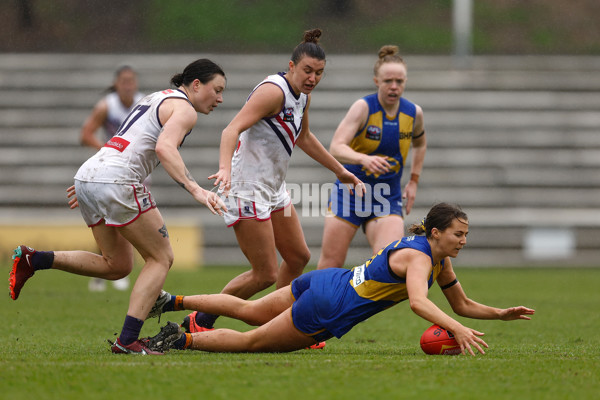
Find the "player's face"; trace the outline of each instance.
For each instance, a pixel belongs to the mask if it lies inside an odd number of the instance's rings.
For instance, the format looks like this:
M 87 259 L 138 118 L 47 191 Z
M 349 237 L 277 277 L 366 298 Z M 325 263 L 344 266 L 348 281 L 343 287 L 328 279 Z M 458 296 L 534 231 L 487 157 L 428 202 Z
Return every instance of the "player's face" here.
M 213 79 L 205 84 L 203 84 L 199 81 L 195 81 L 193 84 L 194 90 L 194 96 L 195 98 L 193 102 L 196 111 L 204 114 L 208 114 L 221 103 L 223 102 L 223 94 L 226 84 L 225 78 L 219 74 L 215 74 Z
M 116 91 L 122 100 L 132 100 L 134 96 L 138 89 L 138 82 L 136 73 L 130 70 L 125 70 L 121 71 L 114 83 Z
M 303 56 L 297 64 L 290 61 L 289 66 L 290 70 L 287 76 L 293 89 L 297 94 L 301 93 L 308 94 L 312 92 L 312 91 L 320 81 L 324 72 L 326 61 L 306 56 Z
M 376 76 L 374 78 L 375 83 L 378 88 L 378 99 L 385 105 L 393 105 L 399 102 L 405 88 L 407 77 L 407 72 L 404 64 L 397 62 L 386 62 L 381 65 Z
M 439 237 L 439 244 L 442 250 L 447 256 L 456 257 L 461 249 L 466 245 L 468 232 L 468 221 L 460 219 L 454 219 L 449 227 L 443 231 L 438 231 Z

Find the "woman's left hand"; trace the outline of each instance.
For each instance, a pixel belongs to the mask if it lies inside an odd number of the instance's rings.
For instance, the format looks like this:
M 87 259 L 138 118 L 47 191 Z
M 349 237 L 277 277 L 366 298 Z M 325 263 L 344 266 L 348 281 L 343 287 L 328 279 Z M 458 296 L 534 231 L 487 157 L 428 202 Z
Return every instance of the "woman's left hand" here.
M 500 313 L 500 319 L 505 321 L 521 319 L 528 320 L 532 319 L 527 315 L 533 315 L 535 312 L 535 310 L 522 306 L 514 307 L 503 309 Z

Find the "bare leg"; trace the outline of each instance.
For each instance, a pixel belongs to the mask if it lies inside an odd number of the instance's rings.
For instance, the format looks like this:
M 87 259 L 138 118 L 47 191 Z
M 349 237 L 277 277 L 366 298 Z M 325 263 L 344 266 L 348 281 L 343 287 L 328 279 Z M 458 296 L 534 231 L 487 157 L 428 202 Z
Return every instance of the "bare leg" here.
M 291 306 L 294 300 L 291 293 L 289 286 L 287 286 L 269 294 L 259 299 L 251 301 L 242 299 L 228 294 L 217 294 L 186 296 L 183 299 L 183 305 L 185 310 L 195 310 L 211 314 L 225 316 L 238 319 L 250 325 L 263 325 L 277 316 L 282 312 Z
M 220 329 L 192 334 L 192 342 L 190 349 L 207 351 L 212 352 L 287 352 L 305 348 L 315 343 L 315 340 L 299 331 L 293 326 L 290 307 L 266 324 L 247 332 L 243 333 L 227 329 Z
M 367 223 L 365 231 L 366 231 L 366 236 L 372 249 L 373 254 L 375 254 L 382 248 L 394 241 L 402 239 L 404 232 L 404 220 L 398 215 L 388 215 L 388 216 L 371 220 Z
M 276 246 L 283 260 L 279 269 L 276 284 L 276 288 L 281 288 L 290 284 L 292 280 L 298 277 L 303 271 L 310 259 L 311 255 L 305 240 L 301 225 L 294 206 L 291 205 L 285 209 L 271 214 L 272 225 L 273 227 Z
M 278 268 L 277 263 L 277 257 L 274 237 L 273 228 L 270 220 L 266 221 L 247 220 L 238 222 L 234 227 L 235 232 L 240 247 L 252 266 L 251 270 L 243 273 L 229 282 L 222 291 L 221 293 L 230 294 L 243 299 L 246 299 L 270 286 L 276 281 Z
M 358 228 L 346 221 L 333 216 L 329 216 L 325 218 L 321 251 L 321 255 L 318 262 L 317 269 L 333 268 L 343 268 L 350 244 Z
M 119 228 L 121 233 L 139 252 L 145 263 L 135 283 L 131 294 L 128 315 L 145 321 L 148 312 L 154 304 L 163 285 L 173 261 L 173 254 L 165 224 L 159 211 L 155 208 L 143 214 L 134 222 L 124 227 Z
M 116 227 L 109 227 L 102 223 L 91 228 L 95 239 L 101 251 L 102 255 L 97 254 L 85 251 L 56 251 L 53 266 L 52 268 L 80 275 L 96 277 L 112 280 L 120 279 L 128 275 L 131 271 L 133 267 L 133 247 L 119 232 Z

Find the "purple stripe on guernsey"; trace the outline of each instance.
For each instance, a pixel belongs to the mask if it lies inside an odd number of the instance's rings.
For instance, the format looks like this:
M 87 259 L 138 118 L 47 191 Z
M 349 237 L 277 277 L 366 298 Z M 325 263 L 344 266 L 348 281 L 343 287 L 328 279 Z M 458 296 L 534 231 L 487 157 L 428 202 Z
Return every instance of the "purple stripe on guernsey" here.
M 273 122 L 270 118 L 265 118 L 264 120 L 269 126 L 277 136 L 280 140 L 285 149 L 290 156 L 291 156 L 292 152 L 292 149 L 288 143 L 285 136 Z
M 298 94 L 296 94 L 289 82 L 285 77 L 285 73 L 283 72 L 279 72 L 276 74 L 284 78 L 285 82 L 286 82 L 292 96 L 297 100 L 300 98 L 300 93 Z
M 156 119 L 160 127 L 163 128 L 163 126 L 160 119 L 159 114 L 160 107 L 165 100 L 172 98 L 178 98 L 179 100 L 179 97 L 167 97 L 160 102 L 159 105 L 156 110 Z M 182 93 L 185 97 L 186 98 L 181 100 L 186 100 L 193 108 L 193 105 L 189 99 L 188 99 L 186 94 L 182 90 L 178 89 L 175 91 Z M 188 135 L 193 131 L 191 130 L 187 132 L 179 145 L 180 148 L 183 144 Z M 171 91 L 176 92 L 171 89 L 167 89 L 163 92 Z
M 185 95 L 185 100 L 193 107 L 194 107 L 193 105 L 187 96 L 187 94 L 180 89 L 177 89 L 178 92 L 180 92 Z M 180 148 L 183 144 L 188 135 L 192 132 L 192 129 L 189 129 L 191 130 L 187 132 L 179 145 Z M 158 120 L 159 124 L 160 124 L 160 119 Z M 160 106 L 159 107 L 160 109 Z

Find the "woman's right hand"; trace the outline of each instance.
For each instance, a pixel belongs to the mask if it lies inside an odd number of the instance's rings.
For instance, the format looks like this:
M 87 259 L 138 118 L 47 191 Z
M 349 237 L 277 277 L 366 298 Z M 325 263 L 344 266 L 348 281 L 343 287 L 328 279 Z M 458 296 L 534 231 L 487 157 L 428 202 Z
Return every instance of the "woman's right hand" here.
M 223 217 L 223 212 L 227 212 L 227 207 L 223 201 L 217 193 L 200 188 L 200 191 L 193 195 L 196 200 L 207 207 L 213 214 L 217 214 Z
M 485 334 L 476 330 L 460 325 L 460 328 L 456 328 L 453 330 L 451 330 L 457 342 L 461 348 L 461 352 L 464 356 L 468 351 L 472 356 L 475 356 L 472 346 L 476 348 L 481 354 L 486 354 L 482 347 L 488 348 L 489 347 L 486 342 L 479 337 Z

